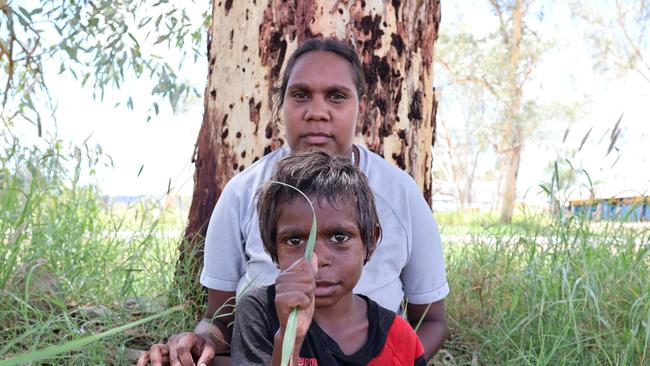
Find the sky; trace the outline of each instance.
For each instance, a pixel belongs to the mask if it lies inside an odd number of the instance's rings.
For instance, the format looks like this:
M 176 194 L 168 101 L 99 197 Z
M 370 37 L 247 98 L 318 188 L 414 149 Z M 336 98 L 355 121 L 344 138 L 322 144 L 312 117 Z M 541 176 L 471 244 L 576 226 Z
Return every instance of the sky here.
M 204 101 L 200 98 L 176 115 L 164 104 L 159 114 L 147 122 L 147 112 L 153 100 L 150 94 L 153 83 L 145 78 L 127 80 L 121 90 L 108 91 L 103 101 L 93 99 L 90 87 L 81 88 L 78 82 L 68 76 L 55 75 L 59 64 L 46 66 L 49 88 L 57 103 L 56 124 L 50 123 L 44 127 L 65 141 L 78 144 L 87 141 L 91 145 L 98 144 L 111 157 L 114 166 L 98 167 L 97 176 L 89 179 L 97 183 L 103 193 L 110 196 L 165 195 L 170 184 L 173 193 L 188 197 L 192 192 L 192 171 L 191 157 L 202 119 Z M 603 182 L 599 189 L 603 195 L 612 195 L 629 190 L 640 192 L 650 189 L 650 153 L 648 145 L 650 141 L 650 122 L 646 111 L 650 101 L 650 87 L 632 76 L 614 80 L 595 73 L 591 67 L 591 59 L 569 16 L 550 12 L 545 16 L 544 31 L 561 34 L 557 47 L 548 53 L 537 71 L 537 92 L 540 98 L 574 98 L 578 95 L 586 95 L 592 101 L 578 120 L 572 125 L 567 143 L 576 146 L 587 131 L 593 127 L 590 140 L 571 163 L 587 170 L 594 181 Z M 539 183 L 548 179 L 542 168 L 558 156 L 554 156 L 565 128 L 559 125 L 555 134 L 547 136 L 542 144 L 526 146 L 519 175 L 518 190 L 520 198 L 539 200 L 534 197 Z M 474 1 L 476 6 L 467 6 L 466 2 L 443 1 L 441 31 L 453 21 L 461 20 L 473 25 L 473 31 L 479 33 L 488 31 L 494 22 L 483 2 Z M 195 65 L 190 60 L 179 73 L 190 80 L 202 91 L 207 79 L 207 63 L 201 57 Z M 621 125 L 622 133 L 618 152 L 605 156 L 606 143 L 597 141 L 609 132 L 620 114 L 624 115 Z M 130 92 L 135 103 L 134 109 L 130 110 L 123 105 L 115 106 L 116 100 L 124 100 Z M 25 129 L 19 133 L 27 140 L 35 139 L 33 130 Z M 575 196 L 586 194 L 578 191 Z M 171 48 L 170 53 L 178 52 Z

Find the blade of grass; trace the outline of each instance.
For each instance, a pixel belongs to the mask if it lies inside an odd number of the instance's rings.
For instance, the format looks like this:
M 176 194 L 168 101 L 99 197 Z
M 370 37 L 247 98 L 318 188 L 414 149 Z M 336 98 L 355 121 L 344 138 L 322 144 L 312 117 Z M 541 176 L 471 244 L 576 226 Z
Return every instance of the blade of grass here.
M 14 366 L 41 360 L 66 352 L 81 348 L 89 344 L 143 324 L 163 317 L 184 308 L 184 305 L 178 305 L 162 312 L 109 330 L 101 333 L 47 348 L 42 350 L 32 352 L 13 358 L 0 361 L 0 366 Z
M 288 365 L 294 350 L 293 350 L 295 342 L 299 309 L 295 307 L 290 314 L 289 317 L 287 326 L 283 340 L 282 349 L 281 366 L 286 366 Z M 305 251 L 305 259 L 310 262 L 312 256 L 315 244 L 315 238 L 317 227 L 315 211 L 311 202 L 307 196 L 300 189 L 288 184 L 271 180 L 270 183 L 282 185 L 296 191 L 304 197 L 309 204 L 312 211 L 312 223 Z

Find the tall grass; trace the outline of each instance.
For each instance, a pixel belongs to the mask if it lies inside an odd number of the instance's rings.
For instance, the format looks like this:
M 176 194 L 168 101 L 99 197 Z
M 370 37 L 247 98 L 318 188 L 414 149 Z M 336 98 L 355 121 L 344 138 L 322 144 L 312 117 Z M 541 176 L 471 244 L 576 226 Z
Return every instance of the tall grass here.
M 99 150 L 92 150 L 86 147 L 66 149 L 57 141 L 45 149 L 22 147 L 14 142 L 1 152 L 0 161 L 0 289 L 0 359 L 6 358 L 109 330 L 165 309 L 169 296 L 183 296 L 172 283 L 178 243 L 181 239 L 182 226 L 162 229 L 158 224 L 170 221 L 159 202 L 151 201 L 117 209 L 102 197 L 94 186 L 80 183 L 80 177 L 89 173 L 100 160 L 105 158 Z M 131 344 L 159 342 L 164 335 L 157 334 L 157 327 L 169 328 L 170 321 L 175 326 L 189 328 L 194 321 L 189 314 L 178 313 L 158 321 L 148 329 L 140 327 L 91 344 L 81 349 L 66 353 L 48 361 L 57 364 L 129 364 L 127 349 Z M 179 234 L 169 236 L 168 230 Z
M 452 291 L 446 302 L 451 335 L 446 345 L 455 364 L 580 365 L 650 365 L 650 229 L 631 229 L 620 223 L 610 223 L 597 230 L 586 220 L 572 218 L 563 221 L 554 220 L 544 225 L 530 225 L 526 230 L 497 226 L 484 226 L 482 231 L 475 231 L 469 243 L 448 243 L 446 248 L 447 271 Z M 548 218 L 530 217 L 530 222 L 545 222 Z
M 496 225 L 490 215 L 457 213 L 438 217 L 444 238 L 462 234 L 456 243 L 446 240 L 445 250 L 451 293 L 445 301 L 451 331 L 442 351 L 434 360 L 441 365 L 650 365 L 650 229 L 611 222 L 597 226 L 577 218 L 556 219 L 549 215 L 519 214 L 514 225 Z M 80 177 L 102 159 L 101 153 L 84 147 L 65 149 L 56 143 L 47 149 L 24 148 L 12 143 L 0 154 L 0 360 L 117 328 L 168 308 L 170 303 L 187 303 L 185 285 L 175 283 L 174 274 L 183 221 L 154 201 L 116 207 L 107 202 L 92 185 L 80 183 Z M 143 349 L 176 333 L 190 330 L 195 326 L 194 311 L 177 312 L 42 361 L 46 364 L 77 365 L 132 365 L 132 349 Z

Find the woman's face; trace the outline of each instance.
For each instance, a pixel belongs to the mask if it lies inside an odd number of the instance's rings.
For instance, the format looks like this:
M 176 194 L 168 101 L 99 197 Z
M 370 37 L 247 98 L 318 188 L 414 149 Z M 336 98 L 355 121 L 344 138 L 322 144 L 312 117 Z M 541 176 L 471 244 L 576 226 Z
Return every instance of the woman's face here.
M 352 140 L 355 133 L 358 116 L 362 113 L 365 106 L 365 95 L 360 100 L 358 96 L 351 64 L 344 58 L 334 53 L 326 51 L 309 51 L 298 58 L 289 77 L 284 97 L 283 112 L 286 125 L 286 132 L 288 143 L 292 151 L 304 151 L 313 147 L 323 149 L 334 154 L 346 157 L 351 157 Z

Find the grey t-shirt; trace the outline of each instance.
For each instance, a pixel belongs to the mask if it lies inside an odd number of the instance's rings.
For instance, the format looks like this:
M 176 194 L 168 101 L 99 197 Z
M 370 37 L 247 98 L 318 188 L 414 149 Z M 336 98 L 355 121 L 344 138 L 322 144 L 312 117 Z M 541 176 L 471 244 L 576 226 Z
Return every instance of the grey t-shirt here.
M 449 292 L 439 231 L 430 209 L 414 181 L 410 176 L 362 146 L 357 146 L 360 152 L 359 167 L 367 177 L 375 198 L 379 218 L 382 229 L 382 238 L 370 261 L 365 265 L 361 278 L 353 291 L 367 296 L 389 310 L 398 311 L 402 298 L 413 304 L 426 304 L 443 299 Z M 257 210 L 254 199 L 258 188 L 271 177 L 277 162 L 289 153 L 289 149 L 284 147 L 267 155 L 230 180 L 224 189 L 210 219 L 205 244 L 204 265 L 200 281 L 207 288 L 224 291 L 240 291 L 251 286 L 255 287 L 273 284 L 279 270 L 264 250 L 259 231 Z

